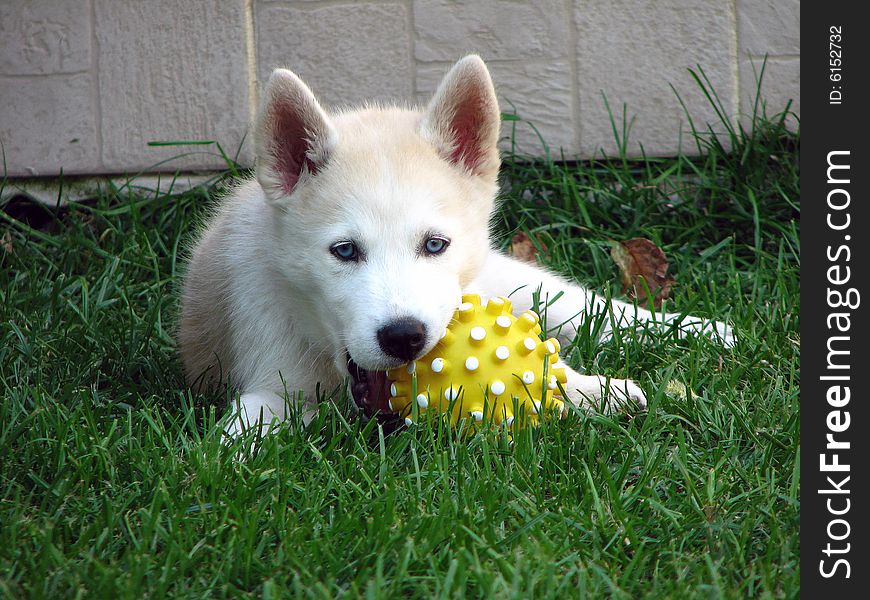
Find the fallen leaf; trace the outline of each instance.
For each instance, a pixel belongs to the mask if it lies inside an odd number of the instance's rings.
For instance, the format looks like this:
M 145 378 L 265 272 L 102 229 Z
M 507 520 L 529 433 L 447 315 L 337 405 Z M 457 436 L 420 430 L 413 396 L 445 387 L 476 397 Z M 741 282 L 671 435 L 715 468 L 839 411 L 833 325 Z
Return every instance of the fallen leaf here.
M 518 260 L 532 264 L 536 264 L 537 260 L 538 246 L 544 254 L 547 250 L 547 246 L 538 240 L 537 247 L 530 236 L 524 232 L 520 231 L 512 237 L 511 250 L 511 255 Z
M 675 282 L 674 278 L 667 274 L 668 262 L 665 253 L 651 241 L 645 238 L 636 238 L 620 242 L 613 242 L 611 246 L 611 255 L 620 270 L 623 292 L 630 298 L 644 298 L 648 308 L 649 300 L 647 293 L 647 287 L 652 295 L 653 307 L 659 308 L 663 300 L 669 298 L 670 289 Z
M 5 253 L 12 253 L 13 249 L 12 238 L 9 232 L 7 230 L 0 241 L 0 247 L 2 247 Z

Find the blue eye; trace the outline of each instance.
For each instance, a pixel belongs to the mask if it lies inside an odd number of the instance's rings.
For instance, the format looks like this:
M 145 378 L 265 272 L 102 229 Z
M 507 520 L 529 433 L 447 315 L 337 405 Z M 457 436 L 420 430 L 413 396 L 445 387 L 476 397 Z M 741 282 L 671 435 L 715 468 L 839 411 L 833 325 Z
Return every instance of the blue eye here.
M 450 242 L 443 238 L 434 236 L 427 239 L 424 245 L 425 252 L 430 255 L 437 255 L 442 253 L 448 247 Z
M 358 261 L 359 257 L 359 252 L 357 246 L 352 242 L 339 242 L 330 247 L 330 251 L 335 257 L 342 261 Z

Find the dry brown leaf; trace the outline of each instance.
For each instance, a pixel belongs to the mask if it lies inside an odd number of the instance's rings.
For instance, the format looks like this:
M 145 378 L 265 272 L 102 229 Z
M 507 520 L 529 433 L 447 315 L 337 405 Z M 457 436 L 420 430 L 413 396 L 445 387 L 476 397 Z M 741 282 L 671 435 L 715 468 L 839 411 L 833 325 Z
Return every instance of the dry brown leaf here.
M 0 247 L 2 247 L 5 253 L 11 254 L 13 251 L 12 237 L 8 231 L 4 233 L 4 234 L 0 240 Z
M 537 260 L 538 248 L 527 233 L 521 231 L 512 236 L 511 251 L 511 255 L 518 260 L 532 264 L 536 264 Z M 542 252 L 546 253 L 547 249 L 546 245 L 537 240 Z
M 671 287 L 675 283 L 675 279 L 667 274 L 668 262 L 665 253 L 651 241 L 645 238 L 636 238 L 620 242 L 613 242 L 611 248 L 611 255 L 620 270 L 623 290 L 629 298 L 640 298 L 648 301 L 647 287 L 652 295 L 654 308 L 659 308 L 663 300 L 668 299 Z

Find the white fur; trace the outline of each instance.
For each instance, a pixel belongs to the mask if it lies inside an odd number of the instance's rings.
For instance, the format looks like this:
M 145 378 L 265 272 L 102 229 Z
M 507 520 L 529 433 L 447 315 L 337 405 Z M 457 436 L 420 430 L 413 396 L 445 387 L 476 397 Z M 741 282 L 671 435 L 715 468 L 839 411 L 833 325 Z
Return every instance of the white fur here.
M 257 179 L 241 184 L 223 203 L 194 246 L 184 285 L 179 345 L 191 385 L 229 381 L 241 392 L 238 415 L 227 427 L 231 435 L 255 423 L 285 419 L 285 396 L 300 391 L 306 416 L 314 410 L 316 384 L 332 390 L 347 380 L 346 351 L 363 369 L 384 370 L 400 363 L 379 347 L 376 331 L 395 318 L 413 317 L 426 325 L 425 353 L 435 345 L 465 290 L 491 295 L 511 295 L 517 307 L 531 306 L 533 293 L 540 288 L 542 298 L 565 294 L 547 310 L 549 324 L 565 323 L 559 335 L 569 341 L 590 313 L 612 310 L 603 334 L 647 320 L 671 326 L 681 318 L 675 314 L 657 314 L 620 302 L 606 303 L 571 282 L 493 251 L 489 239 L 489 221 L 497 191 L 499 111 L 489 74 L 478 56 L 462 59 L 445 78 L 425 111 L 378 106 L 327 115 L 305 84 L 289 71 L 276 70 L 267 86 L 256 130 Z M 581 375 L 569 370 L 568 398 L 580 407 L 599 406 L 606 396 L 645 407 L 647 399 L 634 382 Z M 734 341 L 725 324 L 687 317 L 679 322 L 684 331 L 718 335 L 726 345 Z M 357 264 L 339 261 L 329 250 L 339 241 L 356 241 L 365 255 Z M 451 244 L 441 256 L 420 255 L 419 247 L 429 233 L 449 238 Z

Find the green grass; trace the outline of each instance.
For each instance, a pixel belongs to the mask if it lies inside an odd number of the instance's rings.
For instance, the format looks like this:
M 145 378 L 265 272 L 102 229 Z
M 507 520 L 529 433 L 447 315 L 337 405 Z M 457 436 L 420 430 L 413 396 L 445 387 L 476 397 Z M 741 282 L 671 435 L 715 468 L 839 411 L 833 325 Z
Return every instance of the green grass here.
M 665 248 L 677 281 L 671 308 L 732 321 L 741 339 L 731 351 L 705 340 L 625 334 L 603 345 L 583 334 L 563 353 L 578 369 L 639 380 L 651 399 L 648 413 L 610 417 L 575 415 L 517 435 L 513 444 L 492 430 L 463 439 L 431 425 L 385 437 L 348 415 L 346 397 L 325 389 L 320 415 L 309 429 L 286 426 L 250 452 L 250 437 L 225 448 L 215 423 L 226 397 L 192 397 L 184 390 L 172 335 L 181 246 L 212 200 L 216 188 L 142 197 L 124 189 L 50 215 L 36 228 L 3 214 L 0 287 L 0 597 L 334 597 L 574 597 L 607 595 L 624 598 L 795 597 L 799 589 L 799 356 L 798 135 L 787 132 L 779 118 L 759 118 L 746 130 L 734 127 L 716 139 L 696 131 L 703 157 L 574 163 L 506 161 L 504 203 L 496 225 L 504 243 L 519 228 L 547 244 L 546 264 L 606 293 L 618 294 L 618 276 L 609 255 L 609 240 L 646 236 Z

